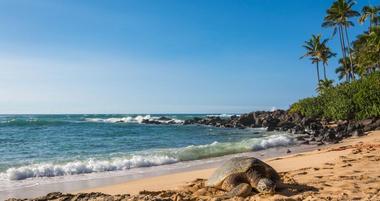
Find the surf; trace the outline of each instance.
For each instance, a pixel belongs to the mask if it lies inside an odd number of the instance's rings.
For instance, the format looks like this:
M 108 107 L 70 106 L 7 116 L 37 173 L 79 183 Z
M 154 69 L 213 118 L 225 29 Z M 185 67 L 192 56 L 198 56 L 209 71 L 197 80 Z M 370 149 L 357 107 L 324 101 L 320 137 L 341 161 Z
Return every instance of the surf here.
M 64 163 L 39 163 L 9 168 L 4 172 L 0 173 L 0 179 L 7 180 L 22 180 L 30 178 L 49 177 L 84 174 L 101 172 L 116 171 L 124 171 L 129 169 L 156 166 L 170 164 L 185 161 L 189 161 L 209 158 L 227 155 L 267 149 L 275 147 L 279 147 L 288 146 L 296 144 L 296 140 L 292 136 L 285 134 L 277 134 L 261 138 L 252 138 L 234 142 L 214 142 L 209 144 L 199 145 L 192 145 L 180 148 L 158 149 L 146 150 L 107 159 L 97 158 L 94 157 L 86 160 L 81 160 L 71 161 Z

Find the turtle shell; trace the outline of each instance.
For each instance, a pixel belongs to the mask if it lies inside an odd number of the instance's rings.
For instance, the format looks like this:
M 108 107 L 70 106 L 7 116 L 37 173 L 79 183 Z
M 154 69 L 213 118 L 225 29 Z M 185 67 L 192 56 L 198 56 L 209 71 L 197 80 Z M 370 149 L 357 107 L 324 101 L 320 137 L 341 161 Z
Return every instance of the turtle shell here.
M 219 186 L 229 175 L 239 173 L 244 173 L 248 171 L 249 169 L 253 169 L 257 171 L 257 174 L 259 174 L 266 177 L 270 177 L 277 178 L 278 176 L 277 172 L 270 166 L 262 161 L 256 158 L 252 157 L 237 157 L 230 160 L 229 160 L 222 165 L 217 169 L 215 171 L 207 181 L 206 184 L 208 186 Z

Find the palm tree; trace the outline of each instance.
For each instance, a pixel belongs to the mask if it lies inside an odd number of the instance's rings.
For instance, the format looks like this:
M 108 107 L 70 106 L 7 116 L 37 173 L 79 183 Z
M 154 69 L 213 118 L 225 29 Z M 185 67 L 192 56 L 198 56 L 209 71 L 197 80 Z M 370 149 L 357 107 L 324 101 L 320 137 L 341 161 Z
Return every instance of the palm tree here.
M 332 52 L 330 48 L 323 43 L 320 50 L 321 52 L 321 59 L 323 66 L 324 75 L 324 79 L 327 80 L 326 69 L 326 67 L 328 64 L 329 59 L 336 56 L 336 54 Z
M 353 0 L 336 0 L 328 10 L 323 22 L 322 27 L 333 27 L 334 29 L 333 36 L 338 31 L 339 35 L 342 52 L 343 58 L 347 57 L 345 53 L 348 53 L 351 64 L 352 62 L 352 57 L 350 49 L 351 46 L 348 35 L 348 27 L 354 26 L 353 22 L 349 21 L 349 18 L 355 17 L 361 15 L 356 11 L 352 10 L 352 8 L 355 3 Z M 354 70 L 352 65 L 351 66 L 351 74 L 354 79 Z M 347 42 L 347 47 L 346 45 Z
M 319 67 L 319 62 L 321 62 L 322 61 L 321 56 L 322 58 L 322 53 L 321 51 L 323 46 L 327 43 L 327 39 L 321 41 L 321 35 L 315 35 L 313 34 L 311 38 L 307 41 L 304 42 L 306 43 L 302 46 L 306 49 L 306 53 L 301 58 L 309 57 L 312 62 L 312 64 L 316 64 L 317 74 L 318 84 L 321 79 L 320 80 Z
M 346 78 L 346 82 L 349 82 L 351 77 L 351 70 L 348 64 L 347 66 L 346 64 L 349 63 L 349 59 L 346 57 L 345 59 L 341 58 L 339 61 L 340 66 L 337 69 L 336 67 L 335 73 L 339 74 L 338 75 L 339 80 L 341 80 L 345 77 Z
M 359 21 L 362 25 L 369 17 L 370 22 L 369 26 L 369 30 L 371 30 L 372 27 L 377 26 L 379 22 L 380 6 L 364 6 L 362 10 L 362 13 L 360 19 L 359 17 Z
M 374 26 L 376 27 L 372 27 L 370 31 L 364 33 L 357 36 L 357 40 L 353 44 L 355 56 L 355 64 L 357 64 L 360 75 L 363 76 L 367 75 L 377 70 L 380 66 L 380 27 L 378 26 Z
M 319 94 L 323 94 L 326 90 L 333 87 L 333 80 L 330 80 L 326 79 L 324 80 L 320 80 L 320 82 L 318 84 L 317 89 L 316 89 Z

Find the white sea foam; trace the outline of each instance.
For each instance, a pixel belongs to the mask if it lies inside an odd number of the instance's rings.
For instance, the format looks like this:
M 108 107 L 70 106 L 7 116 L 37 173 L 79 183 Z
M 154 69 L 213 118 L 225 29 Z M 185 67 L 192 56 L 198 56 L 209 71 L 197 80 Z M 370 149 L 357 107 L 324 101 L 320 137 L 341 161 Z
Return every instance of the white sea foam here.
M 104 159 L 93 159 L 82 161 L 75 161 L 62 164 L 58 164 L 48 163 L 28 165 L 15 168 L 10 168 L 4 172 L 0 173 L 0 178 L 8 180 L 20 180 L 37 177 L 49 177 L 82 174 L 87 173 L 125 170 L 133 168 L 154 166 L 175 163 L 181 161 L 186 161 L 221 156 L 225 155 L 265 149 L 274 147 L 291 145 L 295 143 L 295 141 L 291 136 L 284 134 L 279 134 L 261 138 L 253 138 L 244 140 L 237 142 L 216 142 L 204 145 L 193 145 L 181 148 L 177 148 L 156 150 L 152 150 L 122 157 L 117 157 L 106 160 Z
M 132 168 L 141 167 L 146 167 L 172 163 L 177 162 L 177 159 L 171 158 L 167 156 L 133 156 L 130 158 L 118 158 L 107 161 L 108 160 L 97 160 L 79 161 L 71 162 L 64 164 L 51 164 L 47 163 L 43 164 L 37 164 L 31 165 L 15 168 L 10 168 L 4 173 L 0 173 L 0 178 L 6 178 L 9 180 L 22 180 L 27 178 L 38 177 L 48 177 L 80 174 L 98 172 L 114 171 L 119 170 L 124 170 Z
M 95 122 L 114 123 L 139 123 L 139 124 L 143 123 L 144 120 L 155 121 L 156 121 L 162 124 L 170 124 L 168 123 L 182 124 L 183 122 L 183 120 L 169 118 L 167 119 L 162 119 L 159 117 L 149 115 L 141 116 L 143 115 L 139 115 L 137 116 L 131 116 L 119 118 L 86 118 L 85 120 L 89 122 Z

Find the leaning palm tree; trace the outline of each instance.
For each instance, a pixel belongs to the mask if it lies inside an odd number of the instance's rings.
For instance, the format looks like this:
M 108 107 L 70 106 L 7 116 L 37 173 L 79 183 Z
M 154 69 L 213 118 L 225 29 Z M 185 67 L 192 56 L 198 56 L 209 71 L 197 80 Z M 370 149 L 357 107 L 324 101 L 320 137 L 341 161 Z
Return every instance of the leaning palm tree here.
M 347 66 L 346 64 L 349 63 L 349 59 L 346 57 L 347 58 L 343 58 L 339 59 L 339 61 L 340 67 L 339 65 L 337 69 L 336 67 L 335 73 L 339 74 L 338 75 L 339 80 L 342 80 L 345 76 L 346 82 L 349 82 L 351 77 L 351 70 L 348 64 Z
M 360 19 L 359 17 L 359 21 L 362 25 L 369 17 L 370 22 L 369 23 L 369 30 L 373 29 L 371 28 L 377 26 L 379 22 L 380 8 L 380 6 L 364 6 L 362 10 L 362 13 Z
M 336 0 L 328 10 L 323 22 L 322 27 L 330 27 L 334 28 L 333 35 L 335 35 L 338 31 L 341 46 L 342 52 L 343 57 L 347 57 L 346 53 L 348 53 L 351 64 L 352 64 L 352 58 L 350 48 L 351 46 L 348 35 L 348 27 L 354 26 L 354 22 L 350 21 L 349 22 L 349 18 L 360 16 L 358 12 L 353 10 L 352 8 L 355 3 L 353 0 Z M 351 74 L 354 79 L 354 70 L 352 65 L 351 66 Z
M 321 55 L 321 59 L 323 66 L 324 75 L 324 79 L 327 80 L 326 70 L 326 66 L 328 65 L 329 58 L 330 60 L 331 58 L 336 56 L 336 54 L 332 52 L 330 48 L 324 43 L 323 42 L 320 48 Z
M 319 62 L 323 61 L 322 60 L 321 57 L 322 53 L 321 51 L 323 44 L 327 43 L 327 39 L 321 41 L 321 35 L 315 35 L 313 34 L 311 39 L 307 40 L 303 46 L 306 50 L 306 52 L 301 58 L 309 57 L 312 62 L 312 64 L 316 64 L 317 76 L 318 84 L 321 79 L 320 80 L 319 67 Z

